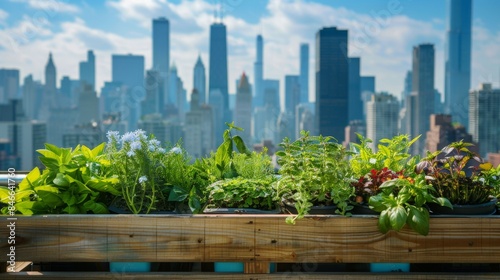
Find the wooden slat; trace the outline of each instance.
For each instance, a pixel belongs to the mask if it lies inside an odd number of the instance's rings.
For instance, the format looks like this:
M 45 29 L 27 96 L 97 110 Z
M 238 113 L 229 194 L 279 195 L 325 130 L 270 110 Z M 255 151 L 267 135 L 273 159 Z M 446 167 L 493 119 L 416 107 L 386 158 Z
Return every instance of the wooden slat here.
M 74 272 L 70 273 L 66 272 L 24 272 L 12 274 L 2 275 L 2 279 L 11 279 L 15 280 L 24 279 L 64 279 L 77 280 L 100 279 L 127 279 L 131 280 L 142 279 L 181 279 L 200 280 L 209 279 L 232 280 L 269 280 L 286 279 L 339 280 L 380 280 L 384 279 L 393 280 L 404 280 L 409 279 L 428 280 L 432 279 L 449 280 L 485 280 L 500 279 L 500 274 L 496 273 L 477 273 L 459 274 L 437 273 L 433 274 L 427 273 L 351 273 L 286 273 L 264 274 L 246 274 L 218 273 L 158 273 L 127 273 L 127 274 L 88 272 Z
M 187 261 L 213 262 L 218 261 L 253 263 L 254 267 L 270 262 L 353 263 L 388 262 L 433 263 L 500 263 L 500 216 L 431 218 L 429 236 L 421 236 L 406 228 L 401 231 L 382 234 L 378 231 L 376 217 L 309 216 L 292 226 L 285 224 L 285 215 L 192 215 L 48 215 L 44 216 L 18 217 L 16 224 L 16 261 L 56 262 L 63 261 L 93 261 L 97 262 L 122 261 L 178 262 Z M 0 261 L 6 261 L 9 245 L 5 242 L 0 242 Z M 0 225 L 0 236 L 8 236 L 8 228 Z

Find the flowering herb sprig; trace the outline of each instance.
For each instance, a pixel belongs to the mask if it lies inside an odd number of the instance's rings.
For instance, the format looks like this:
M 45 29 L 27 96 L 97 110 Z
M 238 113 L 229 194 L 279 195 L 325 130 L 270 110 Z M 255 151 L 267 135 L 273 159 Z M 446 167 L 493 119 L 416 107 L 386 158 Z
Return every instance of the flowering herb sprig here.
M 162 147 L 160 142 L 152 136 L 147 137 L 143 130 L 137 130 L 132 132 L 128 132 L 122 135 L 115 131 L 109 131 L 107 134 L 108 141 L 106 147 L 106 151 L 112 164 L 114 171 L 118 176 L 120 181 L 123 198 L 131 212 L 135 214 L 142 213 L 148 213 L 152 210 L 156 209 L 156 205 L 159 200 L 164 200 L 164 195 L 161 188 L 165 185 L 164 172 L 165 167 L 161 160 L 167 155 L 166 149 Z

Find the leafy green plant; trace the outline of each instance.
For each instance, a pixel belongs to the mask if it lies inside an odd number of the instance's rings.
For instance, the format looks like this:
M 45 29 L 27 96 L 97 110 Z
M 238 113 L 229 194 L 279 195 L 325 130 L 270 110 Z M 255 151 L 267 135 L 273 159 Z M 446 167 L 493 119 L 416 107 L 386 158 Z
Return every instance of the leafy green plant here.
M 427 235 L 429 231 L 429 212 L 425 205 L 430 202 L 437 203 L 441 205 L 452 206 L 447 199 L 435 197 L 432 186 L 427 183 L 424 176 L 415 173 L 415 166 L 419 160 L 418 156 L 412 157 L 408 152 L 411 146 L 419 137 L 410 140 L 409 135 L 399 135 L 389 139 L 383 139 L 378 143 L 376 153 L 370 147 L 371 140 L 358 135 L 361 144 L 353 144 L 353 154 L 350 160 L 353 171 L 358 179 L 353 185 L 356 189 L 356 198 L 354 203 L 368 203 L 371 209 L 380 213 L 378 224 L 380 231 L 384 233 L 392 229 L 398 231 L 406 225 L 422 235 Z
M 207 207 L 212 208 L 250 208 L 262 210 L 274 210 L 277 204 L 275 191 L 271 184 L 277 179 L 269 175 L 267 178 L 255 179 L 250 179 L 242 177 L 239 177 L 218 181 L 212 184 L 208 187 L 209 191 L 209 199 Z
M 317 205 L 335 205 L 339 208 L 335 211 L 339 214 L 345 214 L 353 208 L 348 202 L 350 198 L 354 195 L 354 189 L 351 185 L 352 175 L 347 159 L 348 153 L 343 146 L 333 141 L 333 137 L 314 136 L 310 136 L 308 132 L 303 131 L 300 138 L 292 143 L 287 137 L 280 145 L 284 150 L 278 152 L 280 168 L 279 173 L 281 177 L 276 183 L 278 197 L 290 202 L 294 204 L 298 214 L 292 217 L 287 217 L 287 223 L 295 223 L 296 219 L 301 218 L 308 213 L 312 206 Z
M 23 215 L 42 214 L 59 214 L 63 213 L 74 214 L 94 213 L 99 214 L 108 213 L 107 206 L 114 195 L 119 195 L 120 191 L 117 185 L 118 181 L 117 177 L 112 175 L 109 162 L 102 154 L 104 147 L 104 143 L 91 150 L 85 146 L 78 146 L 73 150 L 69 148 L 62 148 L 49 144 L 45 144 L 45 149 L 36 150 L 41 154 L 40 159 L 46 168 L 41 173 L 38 168 L 34 168 L 19 185 L 16 191 L 16 210 Z M 0 192 L 0 200 L 5 203 L 8 195 L 3 188 Z M 1 212 L 6 213 L 8 208 L 3 208 Z
M 452 143 L 441 150 L 433 153 L 429 153 L 416 167 L 416 172 L 421 173 L 426 175 L 427 182 L 433 185 L 437 195 L 448 198 L 452 204 L 464 205 L 471 204 L 481 204 L 490 201 L 493 190 L 490 180 L 486 181 L 486 179 L 492 178 L 487 171 L 492 168 L 491 164 L 486 162 L 478 155 L 469 149 L 472 144 L 460 141 Z
M 175 155 L 183 151 L 178 147 L 175 147 L 169 152 L 161 146 L 161 143 L 152 136 L 147 137 L 144 131 L 140 130 L 132 132 L 128 132 L 121 136 L 115 131 L 111 131 L 107 133 L 108 141 L 106 148 L 106 153 L 111 163 L 112 169 L 119 179 L 120 189 L 124 202 L 131 212 L 135 214 L 142 213 L 148 213 L 153 210 L 161 211 L 164 210 L 174 210 L 174 205 L 168 202 L 168 198 L 170 191 L 166 176 L 166 168 L 175 168 L 174 170 L 179 171 L 179 166 L 175 164 L 181 165 L 185 162 L 183 158 Z

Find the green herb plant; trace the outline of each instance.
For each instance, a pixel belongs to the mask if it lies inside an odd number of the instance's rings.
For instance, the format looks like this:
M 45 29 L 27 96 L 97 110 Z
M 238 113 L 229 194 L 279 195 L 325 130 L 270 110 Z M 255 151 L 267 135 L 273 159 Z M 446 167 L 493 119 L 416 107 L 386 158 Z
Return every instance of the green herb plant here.
M 83 214 L 90 213 L 101 214 L 108 213 L 107 206 L 115 195 L 119 195 L 118 178 L 111 173 L 110 162 L 103 156 L 104 143 L 91 150 L 85 146 L 78 146 L 73 150 L 69 148 L 62 148 L 49 144 L 45 144 L 45 149 L 36 150 L 41 154 L 40 159 L 46 168 L 42 172 L 36 167 L 25 177 L 16 190 L 16 211 L 22 215 L 43 214 Z M 0 189 L 0 198 L 2 202 L 6 203 L 7 195 L 6 189 Z M 7 214 L 7 208 L 3 207 L 2 212 Z
M 145 214 L 149 213 L 153 210 L 160 211 L 168 211 L 174 210 L 173 204 L 169 204 L 167 199 L 169 194 L 169 190 L 166 179 L 166 167 L 165 162 L 168 163 L 170 158 L 175 156 L 181 149 L 177 147 L 168 152 L 162 147 L 160 142 L 152 136 L 146 136 L 145 132 L 141 130 L 137 130 L 133 132 L 128 132 L 121 136 L 117 131 L 110 131 L 107 133 L 108 141 L 106 148 L 106 153 L 111 163 L 113 173 L 117 175 L 119 179 L 120 189 L 122 196 L 118 199 L 123 199 L 126 205 L 133 214 L 143 213 Z
M 461 205 L 474 204 L 481 204 L 490 201 L 492 195 L 494 190 L 492 183 L 492 174 L 496 171 L 489 172 L 492 168 L 491 164 L 485 161 L 478 155 L 468 148 L 473 144 L 460 141 L 454 142 L 440 150 L 433 153 L 429 153 L 416 167 L 416 172 L 421 173 L 426 175 L 427 182 L 434 186 L 436 195 L 445 197 L 453 204 Z
M 348 202 L 354 194 L 354 189 L 351 185 L 352 177 L 352 173 L 347 159 L 348 153 L 343 146 L 335 142 L 332 137 L 314 136 L 310 136 L 308 132 L 302 130 L 300 138 L 293 142 L 287 138 L 279 145 L 284 149 L 276 153 L 279 156 L 278 163 L 281 167 L 278 172 L 281 176 L 276 183 L 278 197 L 286 202 L 294 204 L 298 214 L 294 216 L 287 217 L 286 222 L 290 224 L 294 224 L 296 220 L 302 218 L 309 213 L 311 207 L 319 205 L 337 205 L 336 213 L 345 215 L 353 208 Z

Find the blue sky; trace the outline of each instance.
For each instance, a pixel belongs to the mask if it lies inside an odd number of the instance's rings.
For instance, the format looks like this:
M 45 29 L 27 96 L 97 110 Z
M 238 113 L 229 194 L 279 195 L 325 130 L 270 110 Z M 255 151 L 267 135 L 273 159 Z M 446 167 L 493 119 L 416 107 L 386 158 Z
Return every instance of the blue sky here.
M 446 1 L 436 0 L 268 0 L 219 0 L 225 8 L 225 22 L 228 28 L 229 72 L 229 92 L 235 92 L 235 80 L 244 70 L 252 80 L 256 35 L 262 33 L 265 41 L 264 60 L 264 78 L 280 79 L 282 92 L 284 75 L 299 73 L 299 45 L 303 42 L 310 43 L 310 98 L 314 89 L 314 37 L 317 30 L 325 26 L 336 26 L 343 29 L 349 29 L 349 55 L 361 57 L 361 70 L 363 75 L 376 75 L 378 91 L 384 90 L 399 96 L 402 90 L 405 72 L 411 68 L 411 52 L 414 45 L 426 42 L 434 43 L 436 48 L 436 88 L 443 92 L 445 31 L 446 27 Z M 59 0 L 1 0 L 0 5 L 0 68 L 20 68 L 22 77 L 32 73 L 36 79 L 41 80 L 49 51 L 53 52 L 59 81 L 64 74 L 76 79 L 78 75 L 78 63 L 84 60 L 87 49 L 93 49 L 96 54 L 97 80 L 98 87 L 111 78 L 111 53 L 129 53 L 145 55 L 147 68 L 151 67 L 151 19 L 160 16 L 166 16 L 171 21 L 171 61 L 176 63 L 179 73 L 188 91 L 192 88 L 192 70 L 199 53 L 208 70 L 208 53 L 209 25 L 213 22 L 214 0 L 110 0 L 106 1 L 90 0 L 63 1 Z M 499 87 L 500 71 L 500 21 L 498 17 L 500 0 L 475 0 L 473 6 L 473 23 L 472 86 L 476 87 L 479 82 L 492 82 Z

